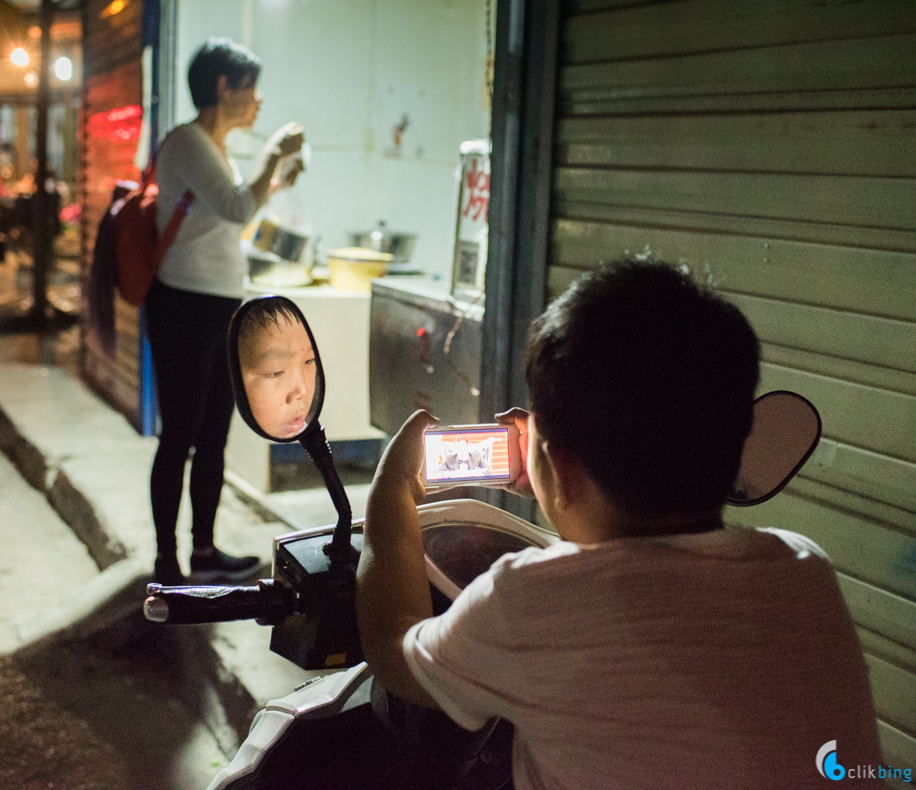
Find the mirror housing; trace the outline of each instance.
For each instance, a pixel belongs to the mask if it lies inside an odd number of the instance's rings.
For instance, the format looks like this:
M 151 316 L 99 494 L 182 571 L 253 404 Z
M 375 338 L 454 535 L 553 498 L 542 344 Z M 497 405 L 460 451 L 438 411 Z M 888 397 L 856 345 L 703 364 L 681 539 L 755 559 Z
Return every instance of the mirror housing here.
M 795 392 L 777 390 L 761 396 L 754 402 L 754 419 L 751 431 L 744 445 L 740 467 L 732 492 L 726 498 L 726 503 L 735 506 L 750 506 L 763 503 L 778 494 L 796 474 L 814 451 L 820 439 L 822 426 L 820 415 L 810 401 Z
M 324 399 L 325 381 L 319 353 L 311 330 L 301 311 L 293 301 L 285 297 L 265 294 L 243 303 L 233 316 L 229 329 L 227 346 L 229 370 L 235 401 L 242 418 L 258 435 L 275 442 L 293 442 L 320 428 L 318 421 Z M 311 398 L 305 411 L 301 430 L 284 431 L 281 427 L 294 421 L 275 423 L 288 415 L 280 413 L 284 407 L 283 400 L 293 396 L 289 390 L 297 384 L 287 382 L 285 391 L 281 392 L 282 377 L 269 381 L 267 377 L 260 377 L 258 384 L 270 385 L 272 392 L 267 393 L 271 399 L 264 410 L 259 402 L 254 408 L 248 386 L 253 380 L 253 369 L 246 359 L 253 354 L 269 357 L 283 354 L 282 363 L 288 367 L 299 366 L 303 359 L 291 356 L 293 351 L 300 356 L 307 354 L 313 361 L 314 367 Z M 286 371 L 285 376 L 289 379 L 294 371 Z M 298 377 L 302 372 L 298 370 L 294 372 Z
M 275 442 L 300 442 L 320 472 L 339 516 L 332 541 L 322 549 L 329 559 L 333 573 L 354 574 L 357 553 L 351 545 L 351 507 L 344 487 L 336 470 L 324 430 L 318 420 L 324 400 L 325 378 L 314 336 L 300 309 L 291 299 L 275 295 L 264 295 L 242 304 L 235 313 L 230 324 L 227 343 L 229 370 L 236 404 L 244 420 L 258 435 Z M 253 403 L 247 384 L 253 385 L 258 403 Z

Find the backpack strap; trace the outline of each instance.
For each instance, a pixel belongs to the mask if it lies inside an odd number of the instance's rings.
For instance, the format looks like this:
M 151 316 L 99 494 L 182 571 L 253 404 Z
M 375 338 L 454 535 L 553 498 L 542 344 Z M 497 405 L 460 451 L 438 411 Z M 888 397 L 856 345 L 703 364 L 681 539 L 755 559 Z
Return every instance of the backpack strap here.
M 155 270 L 157 271 L 168 249 L 174 241 L 184 219 L 190 211 L 195 200 L 195 195 L 191 190 L 187 190 L 179 200 L 167 225 L 162 234 L 158 237 L 154 251 L 152 261 Z M 151 155 L 146 169 L 143 174 L 143 182 L 144 187 L 155 182 L 156 172 L 156 167 L 158 156 L 168 138 L 174 130 L 169 131 Z
M 158 157 L 166 141 L 174 131 L 172 128 L 159 143 L 156 148 L 151 150 L 149 157 L 147 166 L 141 175 L 141 185 L 144 189 L 148 184 L 155 182 L 156 172 L 156 168 Z
M 157 271 L 166 252 L 173 242 L 184 219 L 190 211 L 195 199 L 195 195 L 191 190 L 187 190 L 179 200 L 166 227 L 157 240 L 156 246 L 153 256 L 153 264 Z

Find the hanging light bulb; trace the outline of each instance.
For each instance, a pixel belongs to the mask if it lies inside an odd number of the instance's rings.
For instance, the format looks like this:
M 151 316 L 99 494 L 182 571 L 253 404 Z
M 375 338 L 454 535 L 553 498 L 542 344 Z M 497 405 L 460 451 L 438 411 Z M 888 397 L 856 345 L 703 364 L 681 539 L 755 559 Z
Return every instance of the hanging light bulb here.
M 55 62 L 54 69 L 56 77 L 62 81 L 68 81 L 72 78 L 73 68 L 71 60 L 65 56 L 60 56 Z
M 26 66 L 29 61 L 29 55 L 23 48 L 18 47 L 10 54 L 10 59 L 14 65 L 22 67 Z
M 99 14 L 100 18 L 106 18 L 117 14 L 123 11 L 127 4 L 127 0 L 112 0 Z

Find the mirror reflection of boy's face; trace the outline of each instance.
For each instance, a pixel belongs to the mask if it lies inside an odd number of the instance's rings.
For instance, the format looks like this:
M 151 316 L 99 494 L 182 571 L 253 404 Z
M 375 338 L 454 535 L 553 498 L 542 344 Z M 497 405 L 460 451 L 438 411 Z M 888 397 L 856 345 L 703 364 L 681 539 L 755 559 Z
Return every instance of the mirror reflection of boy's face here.
M 278 323 L 259 330 L 240 347 L 240 362 L 245 390 L 253 416 L 259 425 L 269 436 L 286 439 L 296 436 L 304 430 L 315 392 L 317 368 L 314 351 L 304 326 L 281 315 Z

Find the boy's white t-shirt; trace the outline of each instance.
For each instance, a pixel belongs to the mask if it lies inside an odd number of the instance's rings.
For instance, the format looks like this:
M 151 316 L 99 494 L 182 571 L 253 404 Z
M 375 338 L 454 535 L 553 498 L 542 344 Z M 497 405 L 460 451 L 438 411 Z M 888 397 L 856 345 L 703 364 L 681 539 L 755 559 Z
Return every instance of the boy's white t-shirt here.
M 405 637 L 404 653 L 413 674 L 449 716 L 466 729 L 476 729 L 496 715 L 515 724 L 513 768 L 516 790 L 533 788 L 712 789 L 833 787 L 817 772 L 816 757 L 823 744 L 836 739 L 839 764 L 877 766 L 880 761 L 874 712 L 861 648 L 829 561 L 817 545 L 798 534 L 779 530 L 728 530 L 658 539 L 620 539 L 588 547 L 567 542 L 507 555 L 469 585 L 444 614 L 416 624 Z M 850 786 L 874 786 L 845 780 Z

